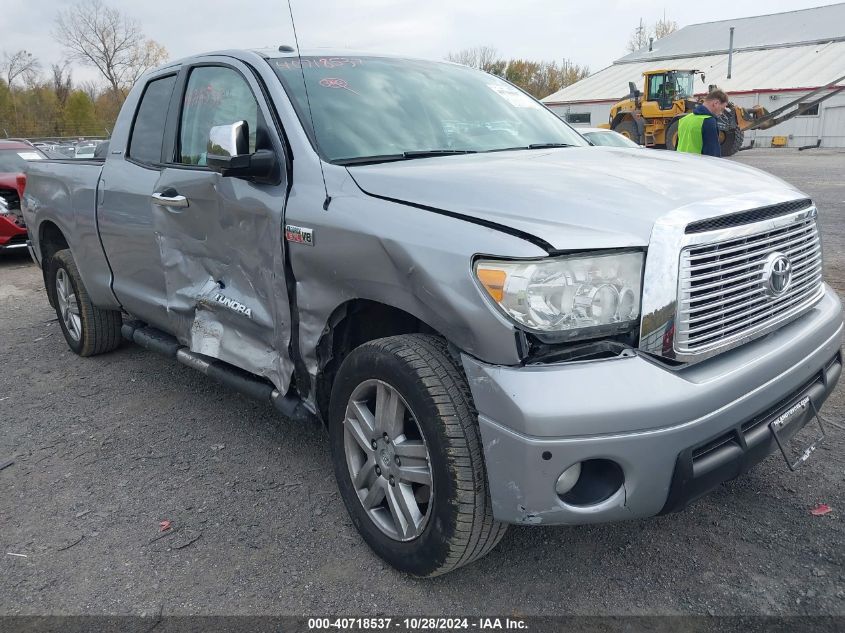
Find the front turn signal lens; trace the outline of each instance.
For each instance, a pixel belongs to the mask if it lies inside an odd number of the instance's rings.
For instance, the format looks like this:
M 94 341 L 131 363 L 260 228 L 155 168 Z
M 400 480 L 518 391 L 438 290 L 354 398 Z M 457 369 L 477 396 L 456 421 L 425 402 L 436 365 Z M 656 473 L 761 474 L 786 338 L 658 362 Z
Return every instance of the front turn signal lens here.
M 507 275 L 504 270 L 493 268 L 487 268 L 479 266 L 476 272 L 477 278 L 493 299 L 498 303 L 502 302 L 504 295 L 504 291 Z

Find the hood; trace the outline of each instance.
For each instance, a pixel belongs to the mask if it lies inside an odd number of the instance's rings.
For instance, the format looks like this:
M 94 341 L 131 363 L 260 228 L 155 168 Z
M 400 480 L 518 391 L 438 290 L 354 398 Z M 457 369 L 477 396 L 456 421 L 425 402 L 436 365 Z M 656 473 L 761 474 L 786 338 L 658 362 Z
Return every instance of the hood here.
M 557 250 L 608 248 L 647 245 L 655 220 L 676 210 L 705 211 L 707 217 L 753 208 L 805 196 L 776 177 L 732 161 L 666 151 L 604 147 L 585 147 L 499 152 L 428 158 L 346 168 L 357 184 L 367 194 L 431 208 L 503 226 L 538 238 Z

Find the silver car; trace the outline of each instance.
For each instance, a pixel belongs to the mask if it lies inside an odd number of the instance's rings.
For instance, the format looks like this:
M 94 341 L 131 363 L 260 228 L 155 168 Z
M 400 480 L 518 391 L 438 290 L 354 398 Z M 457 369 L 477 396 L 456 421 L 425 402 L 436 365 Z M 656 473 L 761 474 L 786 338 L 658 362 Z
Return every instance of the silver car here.
M 600 146 L 638 148 L 644 147 L 636 143 L 625 136 L 609 129 L 599 128 L 579 128 L 576 130 L 593 145 Z

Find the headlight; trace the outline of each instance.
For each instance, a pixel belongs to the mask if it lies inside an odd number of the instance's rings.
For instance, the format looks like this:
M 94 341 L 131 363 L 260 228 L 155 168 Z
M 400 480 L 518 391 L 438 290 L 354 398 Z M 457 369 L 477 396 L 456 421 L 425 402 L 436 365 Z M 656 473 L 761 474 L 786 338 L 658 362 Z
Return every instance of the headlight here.
M 504 313 L 525 328 L 543 333 L 562 333 L 567 339 L 586 338 L 606 332 L 620 332 L 629 330 L 640 317 L 641 284 L 644 255 L 641 251 L 595 255 L 576 255 L 531 261 L 477 260 L 475 267 L 475 274 L 481 285 Z
M 0 215 L 5 215 L 9 214 L 9 210 L 7 201 L 1 195 L 0 198 Z

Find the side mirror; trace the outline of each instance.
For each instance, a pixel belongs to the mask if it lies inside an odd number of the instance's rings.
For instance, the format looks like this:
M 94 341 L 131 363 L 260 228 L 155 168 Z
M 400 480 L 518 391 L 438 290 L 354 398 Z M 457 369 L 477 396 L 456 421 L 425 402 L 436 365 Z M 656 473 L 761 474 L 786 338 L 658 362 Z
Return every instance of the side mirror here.
M 234 177 L 264 183 L 274 183 L 279 181 L 280 172 L 279 165 L 275 152 L 268 150 L 258 150 L 250 155 L 249 150 L 249 124 L 245 121 L 240 121 L 227 125 L 214 126 L 210 129 L 206 155 L 206 166 L 225 177 Z
M 705 83 L 706 82 L 706 78 L 705 73 L 702 72 L 700 75 L 700 80 L 701 78 L 702 83 Z

